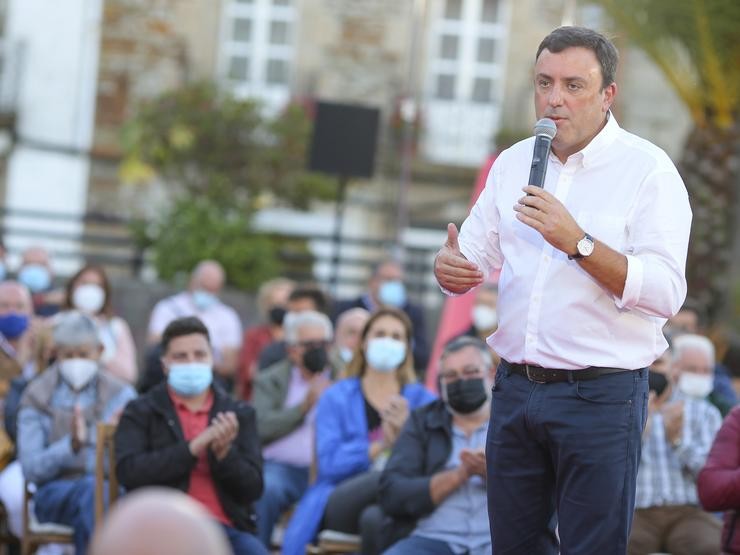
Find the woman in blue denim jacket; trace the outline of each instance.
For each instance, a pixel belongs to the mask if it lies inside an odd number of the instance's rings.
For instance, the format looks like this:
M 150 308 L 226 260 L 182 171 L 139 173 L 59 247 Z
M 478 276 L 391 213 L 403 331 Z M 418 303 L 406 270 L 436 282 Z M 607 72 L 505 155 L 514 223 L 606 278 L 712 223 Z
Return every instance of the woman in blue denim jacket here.
M 372 315 L 363 329 L 360 344 L 346 370 L 346 377 L 329 388 L 319 400 L 316 418 L 317 477 L 295 510 L 283 540 L 283 555 L 302 555 L 321 527 L 347 533 L 362 532 L 364 544 L 372 540 L 382 514 L 376 506 L 379 475 L 390 451 L 410 411 L 433 400 L 434 396 L 416 381 L 411 345 L 412 329 L 409 319 L 403 312 L 392 308 L 381 308 Z M 373 550 L 363 545 L 364 552 Z

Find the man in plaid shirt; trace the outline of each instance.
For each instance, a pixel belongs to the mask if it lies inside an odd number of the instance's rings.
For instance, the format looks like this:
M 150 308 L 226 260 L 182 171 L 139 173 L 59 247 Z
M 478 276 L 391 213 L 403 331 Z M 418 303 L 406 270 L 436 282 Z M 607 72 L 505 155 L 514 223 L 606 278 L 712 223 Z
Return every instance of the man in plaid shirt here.
M 721 523 L 716 517 L 703 511 L 699 505 L 696 488 L 696 478 L 705 461 L 715 436 L 721 424 L 720 412 L 706 398 L 712 388 L 714 360 L 713 344 L 704 336 L 688 334 L 677 337 L 673 344 L 672 355 L 667 352 L 650 368 L 650 399 L 648 405 L 648 420 L 643 437 L 642 454 L 637 480 L 636 505 L 633 527 L 628 548 L 629 555 L 640 555 L 663 551 L 678 555 L 715 555 L 720 552 Z

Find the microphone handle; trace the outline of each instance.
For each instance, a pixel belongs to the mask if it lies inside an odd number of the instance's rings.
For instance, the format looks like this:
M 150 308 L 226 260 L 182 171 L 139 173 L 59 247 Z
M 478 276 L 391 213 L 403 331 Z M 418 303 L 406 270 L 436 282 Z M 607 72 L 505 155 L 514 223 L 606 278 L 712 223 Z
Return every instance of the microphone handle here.
M 529 177 L 528 184 L 542 188 L 544 184 L 547 166 L 547 163 L 551 145 L 551 139 L 542 135 L 538 135 L 535 140 L 532 162 Z

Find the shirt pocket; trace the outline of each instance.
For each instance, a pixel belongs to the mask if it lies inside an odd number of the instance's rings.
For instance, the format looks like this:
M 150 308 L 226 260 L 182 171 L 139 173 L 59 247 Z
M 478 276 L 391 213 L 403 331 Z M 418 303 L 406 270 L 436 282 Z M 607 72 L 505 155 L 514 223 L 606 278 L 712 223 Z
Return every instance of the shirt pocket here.
M 622 251 L 626 241 L 627 230 L 625 217 L 606 212 L 588 211 L 580 211 L 577 215 L 576 220 L 581 228 L 588 234 L 617 251 Z

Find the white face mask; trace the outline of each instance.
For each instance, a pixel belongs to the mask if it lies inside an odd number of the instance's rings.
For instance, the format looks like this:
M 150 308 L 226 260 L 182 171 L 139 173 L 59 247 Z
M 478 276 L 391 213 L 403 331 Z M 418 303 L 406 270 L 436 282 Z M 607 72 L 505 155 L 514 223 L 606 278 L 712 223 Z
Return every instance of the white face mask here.
M 63 360 L 59 362 L 59 368 L 61 376 L 74 391 L 79 391 L 87 385 L 98 372 L 99 365 L 97 361 L 87 359 L 77 358 Z
M 496 326 L 498 322 L 496 310 L 486 305 L 482 305 L 475 305 L 472 311 L 472 319 L 476 330 L 489 330 Z
M 72 298 L 73 305 L 79 310 L 92 315 L 96 314 L 102 309 L 105 302 L 105 291 L 101 286 L 94 284 L 86 284 L 78 286 L 74 291 Z
M 700 374 L 689 372 L 681 372 L 678 382 L 678 387 L 681 392 L 688 396 L 698 398 L 706 398 L 713 390 L 713 375 Z

